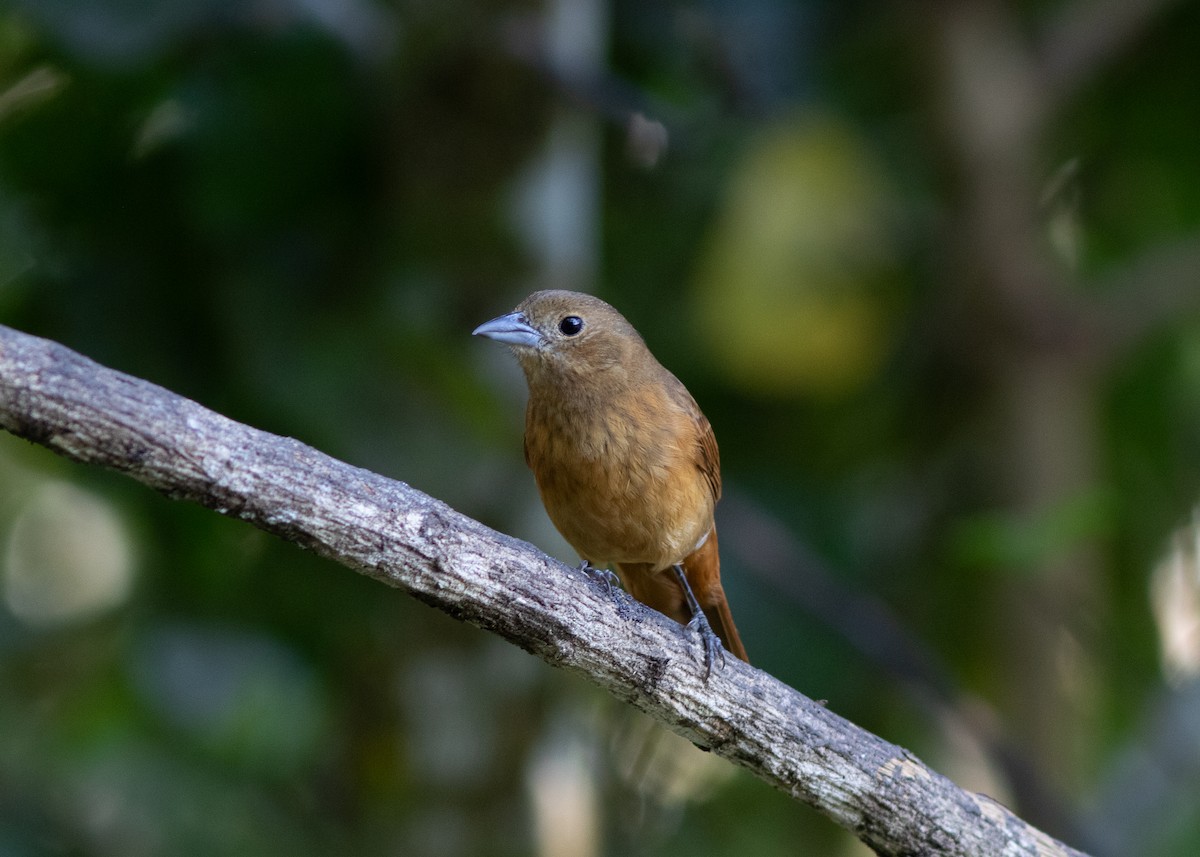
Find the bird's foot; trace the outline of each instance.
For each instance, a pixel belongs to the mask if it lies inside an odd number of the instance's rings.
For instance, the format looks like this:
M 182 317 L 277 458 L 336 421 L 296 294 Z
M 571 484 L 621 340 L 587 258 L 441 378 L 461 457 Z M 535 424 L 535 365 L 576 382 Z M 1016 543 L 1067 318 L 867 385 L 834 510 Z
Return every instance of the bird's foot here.
M 710 677 L 714 662 L 719 659 L 723 667 L 725 662 L 724 651 L 720 638 L 716 635 L 695 596 L 688 581 L 682 564 L 674 564 L 673 569 L 685 598 L 688 607 L 693 616 L 686 627 L 699 631 L 705 649 L 705 681 Z
M 583 560 L 578 568 L 593 579 L 598 581 L 603 585 L 607 595 L 612 596 L 614 584 L 619 583 L 619 579 L 616 574 L 607 568 L 599 568 L 593 565 L 587 560 Z
M 705 681 L 711 674 L 713 664 L 719 660 L 722 667 L 725 663 L 725 651 L 719 637 L 713 630 L 707 618 L 703 612 L 698 612 L 688 623 L 687 627 L 699 631 L 705 652 Z

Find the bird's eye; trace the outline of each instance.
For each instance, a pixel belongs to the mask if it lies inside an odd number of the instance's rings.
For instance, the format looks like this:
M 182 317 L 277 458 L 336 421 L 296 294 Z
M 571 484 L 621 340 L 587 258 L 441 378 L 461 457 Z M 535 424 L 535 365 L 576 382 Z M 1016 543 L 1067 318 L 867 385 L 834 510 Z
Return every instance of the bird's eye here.
M 584 328 L 584 322 L 580 317 L 572 315 L 563 318 L 560 322 L 558 326 L 561 333 L 566 336 L 575 336 Z

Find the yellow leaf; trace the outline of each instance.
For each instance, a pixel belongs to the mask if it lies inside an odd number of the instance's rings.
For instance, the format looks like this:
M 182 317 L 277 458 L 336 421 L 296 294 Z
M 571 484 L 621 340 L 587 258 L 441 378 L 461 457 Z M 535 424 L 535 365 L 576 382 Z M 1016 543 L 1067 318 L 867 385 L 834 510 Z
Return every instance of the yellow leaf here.
M 865 146 L 848 130 L 829 120 L 779 123 L 753 142 L 731 180 L 724 209 L 718 218 L 697 275 L 696 292 L 699 326 L 719 367 L 737 385 L 756 392 L 777 395 L 808 393 L 839 394 L 853 390 L 871 377 L 886 357 L 891 343 L 890 305 L 883 290 L 891 274 L 893 251 L 886 215 L 890 197 L 884 181 Z

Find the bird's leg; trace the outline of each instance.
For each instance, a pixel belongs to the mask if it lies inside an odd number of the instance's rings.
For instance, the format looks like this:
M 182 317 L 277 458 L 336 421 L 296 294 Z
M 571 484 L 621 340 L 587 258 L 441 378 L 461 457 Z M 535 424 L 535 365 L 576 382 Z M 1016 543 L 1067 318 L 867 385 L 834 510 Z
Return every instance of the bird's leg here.
M 611 597 L 614 584 L 619 582 L 617 575 L 608 568 L 599 568 L 591 564 L 589 560 L 585 559 L 581 561 L 579 569 L 592 578 L 599 581 L 604 586 L 606 593 Z
M 711 673 L 713 663 L 719 658 L 723 666 L 725 662 L 724 650 L 719 638 L 713 630 L 691 588 L 682 565 L 677 563 L 672 566 L 685 597 L 689 609 L 692 615 L 687 627 L 695 629 L 700 633 L 704 646 L 705 651 L 706 681 Z

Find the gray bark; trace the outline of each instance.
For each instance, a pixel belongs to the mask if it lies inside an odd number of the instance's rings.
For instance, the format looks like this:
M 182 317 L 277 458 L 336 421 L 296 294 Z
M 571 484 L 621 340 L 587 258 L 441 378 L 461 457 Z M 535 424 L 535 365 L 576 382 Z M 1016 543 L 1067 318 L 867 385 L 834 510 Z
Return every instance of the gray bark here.
M 244 426 L 155 385 L 103 367 L 58 344 L 0 326 L 0 427 L 80 462 L 117 469 L 175 499 L 190 500 L 268 531 L 403 591 L 462 620 L 498 634 L 553 665 L 581 674 L 700 746 L 741 765 L 766 782 L 821 811 L 882 855 L 1081 855 L 1030 826 L 986 796 L 966 792 L 904 750 L 860 728 L 765 673 L 730 657 L 706 681 L 702 647 L 694 633 L 616 591 L 610 594 L 583 573 L 551 559 L 532 546 L 496 532 L 403 483 L 345 464 L 297 441 Z

